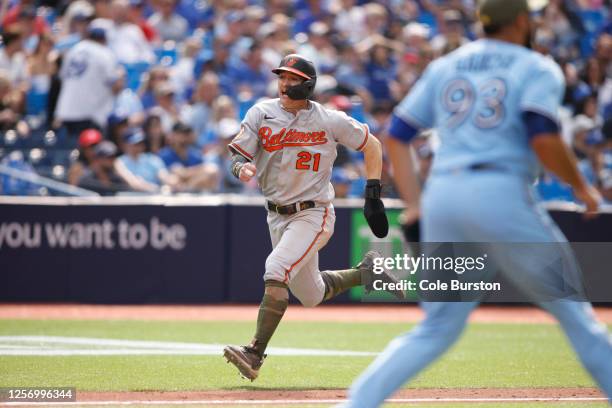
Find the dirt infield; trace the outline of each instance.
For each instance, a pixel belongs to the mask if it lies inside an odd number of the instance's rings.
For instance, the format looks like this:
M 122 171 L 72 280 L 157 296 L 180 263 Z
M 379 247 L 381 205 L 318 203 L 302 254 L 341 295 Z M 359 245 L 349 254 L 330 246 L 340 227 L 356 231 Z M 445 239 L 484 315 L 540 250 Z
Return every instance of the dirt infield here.
M 0 304 L 0 319 L 68 319 L 119 320 L 123 319 L 156 320 L 240 321 L 257 319 L 258 305 L 236 305 L 192 306 L 144 305 L 133 306 L 113 305 L 34 304 Z M 355 305 L 347 306 L 325 305 L 315 308 L 307 308 L 297 305 L 291 305 L 284 317 L 284 321 L 346 321 L 349 315 L 351 321 L 360 322 L 418 322 L 423 316 L 421 309 L 413 305 Z M 482 306 L 473 312 L 470 318 L 470 322 L 493 323 L 555 323 L 553 319 L 545 312 L 534 307 L 516 307 Z M 596 308 L 596 315 L 604 323 L 612 324 L 612 308 Z
M 96 392 L 79 392 L 78 397 L 79 401 L 175 401 L 179 400 L 202 401 L 212 400 L 216 401 L 257 400 L 300 400 L 306 402 L 314 400 L 333 400 L 346 398 L 346 391 L 325 389 L 317 390 L 249 390 L 242 390 L 204 391 L 194 392 L 124 392 L 120 393 Z M 599 398 L 603 397 L 599 390 L 592 388 L 500 388 L 496 389 L 486 388 L 475 388 L 471 389 L 417 389 L 401 390 L 391 398 L 412 399 L 439 398 L 444 399 L 464 399 L 469 398 L 490 399 L 497 399 L 510 398 L 514 399 L 529 398 L 539 398 L 544 400 L 558 398 Z

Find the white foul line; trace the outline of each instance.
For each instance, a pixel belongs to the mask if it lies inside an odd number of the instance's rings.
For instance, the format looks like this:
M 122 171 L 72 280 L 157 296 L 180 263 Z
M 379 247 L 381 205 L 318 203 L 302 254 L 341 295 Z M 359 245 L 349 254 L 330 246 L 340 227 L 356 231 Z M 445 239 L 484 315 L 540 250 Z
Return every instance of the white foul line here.
M 222 355 L 224 344 L 208 344 L 177 342 L 132 340 L 128 339 L 91 338 L 52 336 L 30 336 L 0 336 L 0 356 L 105 356 L 128 355 Z M 270 347 L 268 350 L 270 355 L 287 356 L 341 356 L 368 357 L 377 356 L 375 352 L 343 350 L 334 350 L 312 349 L 277 347 Z
M 152 400 L 112 401 L 35 402 L 8 402 L 0 403 L 0 406 L 38 406 L 42 405 L 47 406 L 102 406 L 125 405 L 213 405 L 219 406 L 226 405 L 292 405 L 315 404 L 335 404 L 347 401 L 344 399 L 320 399 L 316 400 L 292 399 L 286 400 L 173 400 L 161 401 Z M 545 397 L 535 397 L 489 398 L 395 398 L 386 400 L 387 403 L 451 403 L 490 402 L 494 403 L 501 402 L 589 402 L 606 401 L 606 398 L 600 397 L 561 397 L 557 398 Z

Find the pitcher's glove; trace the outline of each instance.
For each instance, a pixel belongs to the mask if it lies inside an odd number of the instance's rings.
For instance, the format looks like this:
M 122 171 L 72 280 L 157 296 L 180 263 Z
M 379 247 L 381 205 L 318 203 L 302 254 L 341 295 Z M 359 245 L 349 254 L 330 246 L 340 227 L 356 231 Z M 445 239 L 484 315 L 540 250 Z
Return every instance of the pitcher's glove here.
M 370 228 L 376 237 L 383 238 L 387 236 L 389 227 L 384 205 L 380 198 L 381 192 L 381 187 L 380 180 L 376 179 L 369 179 L 366 184 L 365 193 L 364 216 Z

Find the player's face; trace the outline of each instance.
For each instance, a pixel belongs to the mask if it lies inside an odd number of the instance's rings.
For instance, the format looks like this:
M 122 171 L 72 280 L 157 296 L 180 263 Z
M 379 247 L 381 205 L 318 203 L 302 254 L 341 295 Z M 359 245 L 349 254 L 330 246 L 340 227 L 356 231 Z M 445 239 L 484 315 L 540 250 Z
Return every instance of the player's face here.
M 303 78 L 295 74 L 287 72 L 281 72 L 278 77 L 278 87 L 279 97 L 283 105 L 291 104 L 296 101 L 289 98 L 286 94 L 287 89 L 293 86 L 301 84 L 305 80 Z

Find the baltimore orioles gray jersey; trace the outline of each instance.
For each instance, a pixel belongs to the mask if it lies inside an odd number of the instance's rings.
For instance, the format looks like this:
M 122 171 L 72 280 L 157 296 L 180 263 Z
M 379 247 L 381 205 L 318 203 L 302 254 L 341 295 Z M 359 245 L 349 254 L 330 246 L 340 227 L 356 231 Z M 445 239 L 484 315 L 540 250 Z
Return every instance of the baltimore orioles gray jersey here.
M 276 98 L 257 103 L 247 113 L 239 133 L 229 145 L 232 150 L 254 163 L 257 169 L 256 177 L 266 199 L 280 205 L 285 205 L 305 201 L 314 201 L 318 203 L 329 203 L 334 197 L 334 191 L 330 182 L 333 164 L 337 155 L 336 148 L 338 142 L 357 151 L 365 148 L 369 135 L 368 127 L 342 112 L 328 109 L 316 102 L 310 102 L 308 109 L 301 110 L 295 115 L 283 109 L 280 100 Z
M 334 197 L 334 191 L 330 181 L 333 164 L 337 155 L 336 148 L 338 142 L 359 151 L 366 146 L 369 136 L 369 130 L 367 126 L 351 118 L 343 112 L 330 110 L 315 102 L 310 102 L 308 109 L 299 110 L 296 116 L 284 110 L 278 98 L 258 103 L 247 112 L 240 132 L 229 145 L 230 149 L 255 163 L 257 180 L 267 200 L 281 206 L 307 201 L 314 201 L 317 206 L 291 215 L 282 215 L 269 210 L 267 219 L 273 248 L 265 263 L 264 281 L 284 282 L 303 305 L 311 307 L 321 303 L 325 293 L 325 285 L 318 266 L 318 251 L 325 246 L 334 232 L 335 214 L 331 201 Z

